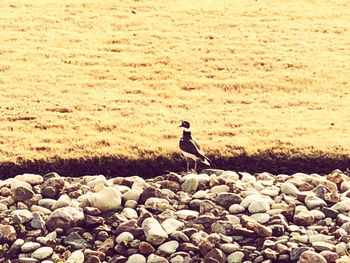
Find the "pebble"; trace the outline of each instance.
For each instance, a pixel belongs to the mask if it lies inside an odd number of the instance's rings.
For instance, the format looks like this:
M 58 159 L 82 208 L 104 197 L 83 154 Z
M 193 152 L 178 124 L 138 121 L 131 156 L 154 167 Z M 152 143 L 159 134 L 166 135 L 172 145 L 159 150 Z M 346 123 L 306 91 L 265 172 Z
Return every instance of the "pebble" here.
M 61 177 L 56 172 L 44 176 L 27 174 L 0 181 L 0 243 L 6 254 L 0 248 L 0 257 L 18 262 L 68 262 L 72 263 L 135 262 L 157 263 L 224 262 L 268 263 L 273 262 L 347 262 L 348 258 L 350 223 L 350 193 L 349 189 L 350 179 L 338 170 L 326 176 L 314 174 L 275 175 L 267 173 L 250 174 L 211 169 L 207 169 L 199 174 L 182 174 L 170 173 L 155 178 L 145 179 L 138 177 L 119 177 L 107 180 L 103 175 L 78 178 Z

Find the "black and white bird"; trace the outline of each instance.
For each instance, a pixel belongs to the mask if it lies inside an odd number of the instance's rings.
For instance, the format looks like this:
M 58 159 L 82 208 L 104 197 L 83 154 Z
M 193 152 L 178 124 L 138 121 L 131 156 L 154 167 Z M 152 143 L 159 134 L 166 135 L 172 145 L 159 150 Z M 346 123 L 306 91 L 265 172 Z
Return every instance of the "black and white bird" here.
M 183 127 L 183 137 L 180 139 L 179 146 L 183 155 L 185 156 L 187 165 L 187 171 L 189 171 L 189 158 L 194 160 L 195 163 L 194 168 L 195 172 L 197 169 L 197 161 L 199 161 L 209 166 L 210 166 L 209 159 L 205 156 L 203 152 L 195 140 L 192 139 L 190 127 L 190 123 L 187 121 L 182 121 L 181 125 L 179 127 Z

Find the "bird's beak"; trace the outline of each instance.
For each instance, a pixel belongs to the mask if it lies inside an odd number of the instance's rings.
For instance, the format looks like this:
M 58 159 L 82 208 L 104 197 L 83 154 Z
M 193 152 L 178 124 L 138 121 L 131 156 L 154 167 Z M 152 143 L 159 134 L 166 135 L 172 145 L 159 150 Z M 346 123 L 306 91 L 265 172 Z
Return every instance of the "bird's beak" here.
M 183 127 L 182 123 L 179 127 Z

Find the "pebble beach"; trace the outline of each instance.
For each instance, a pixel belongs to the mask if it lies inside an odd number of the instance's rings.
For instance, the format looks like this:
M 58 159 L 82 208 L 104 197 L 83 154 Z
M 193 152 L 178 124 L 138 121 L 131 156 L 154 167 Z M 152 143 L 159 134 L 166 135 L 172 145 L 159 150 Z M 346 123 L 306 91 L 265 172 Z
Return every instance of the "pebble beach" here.
M 59 263 L 63 262 L 76 263 L 122 262 L 133 263 L 180 263 L 201 262 L 258 263 L 287 262 L 310 263 L 341 263 L 350 262 L 348 254 L 350 250 L 350 182 L 349 176 L 338 169 L 326 175 L 297 173 L 291 175 L 263 173 L 254 174 L 216 169 L 207 169 L 197 173 L 177 173 L 171 172 L 154 178 L 144 179 L 139 176 L 108 178 L 102 175 L 88 175 L 74 178 L 61 176 L 54 172 L 43 175 L 35 174 L 22 174 L 8 179 L 0 180 L 0 262 L 43 263 Z

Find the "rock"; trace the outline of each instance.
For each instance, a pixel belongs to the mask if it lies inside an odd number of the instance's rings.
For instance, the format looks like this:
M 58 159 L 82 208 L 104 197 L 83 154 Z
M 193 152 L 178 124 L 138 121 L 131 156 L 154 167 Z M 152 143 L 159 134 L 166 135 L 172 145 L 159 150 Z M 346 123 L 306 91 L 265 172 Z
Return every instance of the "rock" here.
M 333 209 L 338 211 L 339 212 L 349 212 L 350 210 L 350 199 L 348 198 L 347 198 L 343 200 L 338 203 L 337 203 L 331 207 Z
M 163 198 L 151 197 L 145 201 L 145 207 L 149 209 L 157 210 L 162 212 L 168 210 L 172 209 L 172 207 L 167 199 Z
M 129 243 L 134 240 L 134 236 L 131 233 L 127 232 L 123 232 L 117 236 L 116 241 L 119 244 L 123 243 L 125 244 Z
M 15 210 L 11 212 L 11 215 L 13 219 L 14 223 L 19 224 L 23 224 L 30 221 L 33 217 L 33 213 L 30 211 L 26 209 L 22 209 L 20 210 Z
M 220 250 L 221 249 L 215 248 L 211 250 L 204 256 L 204 262 L 207 263 L 225 263 L 227 258 L 226 259 L 226 255 Z
M 43 182 L 41 186 L 41 190 L 43 197 L 57 199 L 58 196 L 62 190 L 65 184 L 64 179 L 58 176 L 56 177 L 49 178 Z
M 248 211 L 252 214 L 257 213 L 263 213 L 269 210 L 270 210 L 270 206 L 265 200 L 261 199 L 262 200 L 252 201 L 248 207 Z
M 237 251 L 235 252 L 234 252 L 227 257 L 227 262 L 230 263 L 239 263 L 243 262 L 243 260 L 245 256 L 245 254 L 241 251 Z
M 188 220 L 196 218 L 199 216 L 199 212 L 191 210 L 183 209 L 181 210 L 176 211 L 176 215 L 181 219 Z
M 76 232 L 71 232 L 64 240 L 64 244 L 71 246 L 73 249 L 77 250 L 87 248 L 89 245 L 87 241 L 83 238 Z
M 264 224 L 268 222 L 270 218 L 270 215 L 265 213 L 257 213 L 252 215 L 251 214 L 251 218 L 261 224 Z
M 19 239 L 15 240 L 8 251 L 8 257 L 9 255 L 12 259 L 14 257 L 21 252 L 21 249 L 22 245 L 26 242 L 22 239 Z
M 315 241 L 317 242 L 312 242 L 312 246 L 314 247 L 316 251 L 322 251 L 326 250 L 331 251 L 335 251 L 335 245 L 324 241 Z
M 192 194 L 196 192 L 197 188 L 198 188 L 199 182 L 197 177 L 192 177 L 187 179 L 182 183 L 181 188 L 181 190 L 188 193 Z
M 117 209 L 121 206 L 122 196 L 122 195 L 119 191 L 112 187 L 105 187 L 100 191 L 96 193 L 91 193 L 88 197 L 88 199 L 92 207 L 98 208 L 100 211 L 104 212 L 109 211 L 113 211 Z
M 219 194 L 221 193 L 228 192 L 230 191 L 230 187 L 226 185 L 215 185 L 217 186 L 213 186 L 210 190 L 211 193 Z
M 239 250 L 240 246 L 238 244 L 232 243 L 227 243 L 223 244 L 220 244 L 219 247 L 225 254 L 230 254 L 234 252 Z
M 312 209 L 323 206 L 327 206 L 326 202 L 320 198 L 316 197 L 318 196 L 311 195 L 307 195 L 305 199 L 305 204 L 307 207 L 307 208 L 311 210 Z
M 232 214 L 236 214 L 243 213 L 245 210 L 245 208 L 238 204 L 234 204 L 229 207 L 229 212 Z
M 84 214 L 81 208 L 67 207 L 57 208 L 54 212 L 52 212 L 46 221 L 46 224 L 49 229 L 49 230 L 53 230 L 57 228 L 68 229 L 73 227 L 78 226 L 84 221 Z
M 33 215 L 33 217 L 30 223 L 31 226 L 36 229 L 44 229 L 45 227 L 45 222 L 43 218 L 41 217 L 40 213 L 36 212 L 34 212 Z
M 184 223 L 176 219 L 172 218 L 169 218 L 167 219 L 161 223 L 161 225 L 167 234 L 171 234 L 176 231 L 184 228 Z
M 300 256 L 298 263 L 327 263 L 326 259 L 321 255 L 320 254 L 313 251 L 304 251 Z
M 282 193 L 293 196 L 296 196 L 301 193 L 300 192 L 297 187 L 293 184 L 289 182 L 284 182 L 286 183 L 282 183 L 280 187 Z
M 17 180 L 13 180 L 12 184 L 11 185 L 12 196 L 15 201 L 24 201 L 29 199 L 33 197 L 34 195 L 34 193 L 30 184 Z
M 128 192 L 123 193 L 122 197 L 127 201 L 132 200 L 137 202 L 140 198 L 140 196 L 142 192 L 141 190 L 135 189 L 131 189 L 127 191 Z
M 155 252 L 155 248 L 150 244 L 147 242 L 142 241 L 141 243 L 140 241 L 139 248 L 140 252 L 144 255 L 147 255 L 151 254 Z
M 135 255 L 131 255 L 126 262 L 127 263 L 146 263 L 146 259 L 143 255 L 139 254 L 133 254 Z
M 149 255 L 147 259 L 147 263 L 166 263 L 170 262 L 165 258 L 154 254 L 150 254 L 152 255 Z
M 232 193 L 231 193 L 226 192 L 218 194 L 218 195 L 216 199 L 216 203 L 226 208 L 229 208 L 231 205 L 235 204 L 239 204 L 242 202 L 242 198 L 240 195 Z
M 293 222 L 297 225 L 305 226 L 309 226 L 313 224 L 314 222 L 314 218 L 313 214 L 309 211 L 305 209 L 298 209 L 300 210 L 296 210 L 293 218 Z
M 40 184 L 43 183 L 44 179 L 43 176 L 36 174 L 32 174 L 26 173 L 24 174 L 15 176 L 15 179 L 25 182 L 33 186 L 34 185 Z
M 175 252 L 179 246 L 179 242 L 174 240 L 170 241 L 164 243 L 158 247 L 158 250 L 161 252 L 169 255 L 170 254 L 175 253 Z
M 15 229 L 14 227 L 10 225 L 6 225 L 0 224 L 0 242 L 12 242 L 17 239 L 17 234 Z
M 32 253 L 31 257 L 32 257 L 39 260 L 43 260 L 50 257 L 53 253 L 53 249 L 50 247 L 42 247 L 40 248 L 39 248 Z
M 84 258 L 84 254 L 81 250 L 77 250 L 73 252 L 72 253 L 67 260 L 66 263 L 84 263 L 85 257 Z
M 147 218 L 143 221 L 142 226 L 142 228 L 146 237 L 146 240 L 152 244 L 157 245 L 161 244 L 165 241 L 164 240 L 168 238 L 168 235 L 157 220 L 153 218 Z
M 321 255 L 325 258 L 328 263 L 334 263 L 339 259 L 339 255 L 337 253 L 329 251 L 323 251 L 319 254 Z

